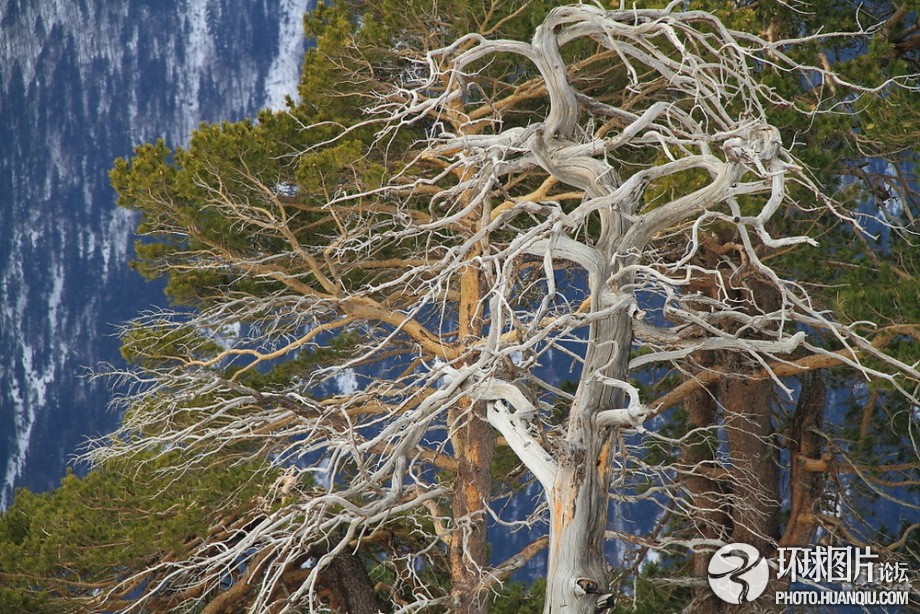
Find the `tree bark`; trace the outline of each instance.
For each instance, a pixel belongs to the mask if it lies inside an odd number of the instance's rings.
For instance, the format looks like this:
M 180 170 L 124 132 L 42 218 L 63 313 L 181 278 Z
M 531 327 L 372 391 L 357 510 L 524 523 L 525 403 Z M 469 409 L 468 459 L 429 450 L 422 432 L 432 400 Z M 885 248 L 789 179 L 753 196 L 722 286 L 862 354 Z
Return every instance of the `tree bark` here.
M 700 389 L 690 394 L 684 404 L 688 417 L 687 428 L 691 431 L 698 429 L 711 429 L 690 435 L 681 451 L 681 468 L 688 473 L 681 479 L 690 499 L 691 507 L 698 513 L 690 519 L 690 539 L 698 538 L 709 540 L 726 539 L 731 532 L 731 519 L 726 508 L 727 494 L 724 482 L 712 478 L 707 469 L 718 469 L 718 464 L 714 454 L 719 445 L 713 428 L 716 424 L 717 404 L 714 390 Z M 693 588 L 694 612 L 701 614 L 714 614 L 721 611 L 723 602 L 717 598 L 708 586 Z M 692 576 L 705 580 L 708 574 L 708 566 L 711 556 L 710 552 L 694 552 L 691 556 Z
M 377 614 L 383 611 L 372 582 L 359 558 L 353 554 L 345 552 L 336 556 L 326 569 L 321 573 L 320 580 L 321 585 L 329 594 L 332 607 L 344 614 Z
M 491 497 L 491 470 L 496 442 L 495 436 L 486 418 L 486 403 L 478 402 L 471 405 L 466 404 L 449 411 L 449 420 L 453 429 L 451 439 L 457 464 L 457 474 L 453 489 L 451 509 L 456 526 L 450 540 L 449 557 L 451 584 L 452 611 L 462 614 L 487 614 L 486 596 L 481 595 L 482 572 L 489 564 L 486 503 Z M 459 308 L 459 333 L 462 341 L 473 342 L 482 334 L 481 298 L 484 290 L 481 271 L 477 265 L 469 264 L 461 279 L 461 294 Z M 471 259 L 480 253 L 477 249 L 472 252 Z
M 623 391 L 604 384 L 596 376 L 583 377 L 571 411 L 568 433 L 557 456 L 561 460 L 550 498 L 550 537 L 545 614 L 592 614 L 596 611 L 598 598 L 608 591 L 608 574 L 604 548 L 608 511 L 609 457 L 612 438 L 610 430 L 596 426 L 594 419 L 598 412 L 613 407 L 623 407 L 625 398 Z M 627 381 L 627 363 L 632 335 L 631 320 L 627 314 L 620 312 L 601 321 L 590 329 L 589 338 L 597 342 L 589 344 L 584 367 L 587 372 Z M 595 300 L 600 303 L 599 293 L 595 293 Z
M 821 428 L 826 400 L 826 385 L 819 371 L 807 373 L 800 377 L 801 390 L 790 431 L 787 437 L 787 446 L 790 456 L 790 514 L 780 544 L 785 547 L 804 547 L 810 544 L 815 535 L 817 528 L 815 508 L 821 493 L 821 484 L 823 477 L 822 473 L 807 471 L 804 461 L 821 457 L 821 438 L 815 431 Z
M 733 541 L 752 545 L 766 556 L 772 551 L 779 536 L 779 471 L 771 417 L 772 382 L 768 380 L 750 380 L 743 375 L 746 370 L 737 365 L 737 359 L 731 358 L 727 370 L 740 375 L 723 379 L 721 386 L 721 400 L 724 408 L 726 433 L 730 452 L 733 496 L 732 531 L 731 537 Z
M 771 380 L 751 380 L 744 375 L 750 371 L 740 363 L 740 356 L 732 355 L 726 362 L 727 371 L 739 375 L 723 379 L 721 386 L 721 400 L 724 411 L 724 421 L 731 462 L 729 469 L 732 482 L 732 521 L 731 542 L 748 544 L 754 547 L 766 558 L 773 555 L 779 536 L 781 506 L 779 492 L 779 462 L 771 416 L 773 385 Z M 736 605 L 724 604 L 723 611 L 735 614 L 784 611 L 781 606 L 760 600 Z
M 491 469 L 495 446 L 495 437 L 484 415 L 485 403 L 476 403 L 472 409 L 472 414 L 453 439 L 458 466 L 456 481 L 453 489 L 452 514 L 458 526 L 452 536 L 449 556 L 452 593 L 453 611 L 464 614 L 486 614 L 488 605 L 479 590 L 482 579 L 482 570 L 489 565 L 489 557 L 487 535 L 487 517 L 484 506 L 490 495 L 491 485 Z

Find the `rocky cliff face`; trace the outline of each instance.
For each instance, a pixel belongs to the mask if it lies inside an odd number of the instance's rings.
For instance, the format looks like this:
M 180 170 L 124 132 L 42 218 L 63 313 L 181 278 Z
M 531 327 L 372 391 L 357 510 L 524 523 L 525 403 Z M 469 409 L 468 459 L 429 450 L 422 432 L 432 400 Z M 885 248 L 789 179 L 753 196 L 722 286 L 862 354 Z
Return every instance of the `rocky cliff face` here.
M 240 119 L 265 106 L 282 107 L 285 94 L 294 94 L 303 50 L 302 17 L 312 0 L 259 0 L 242 4 L 228 0 L 128 0 L 116 3 L 93 0 L 0 0 L 0 508 L 8 505 L 15 485 L 43 490 L 56 484 L 68 459 L 87 436 L 107 432 L 118 418 L 106 409 L 110 396 L 103 383 L 86 379 L 88 367 L 118 359 L 115 325 L 162 300 L 159 288 L 143 282 L 130 268 L 133 220 L 131 213 L 117 209 L 106 175 L 114 157 L 128 155 L 135 144 L 163 137 L 171 144 L 182 144 L 199 122 Z

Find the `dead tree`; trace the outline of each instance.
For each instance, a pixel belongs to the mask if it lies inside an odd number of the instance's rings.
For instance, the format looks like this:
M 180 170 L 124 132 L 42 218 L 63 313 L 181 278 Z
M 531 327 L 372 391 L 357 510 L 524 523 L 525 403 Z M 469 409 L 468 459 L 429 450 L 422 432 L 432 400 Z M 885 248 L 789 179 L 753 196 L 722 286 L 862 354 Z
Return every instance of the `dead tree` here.
M 755 480 L 770 448 L 762 416 L 744 412 L 743 395 L 792 393 L 786 377 L 824 366 L 845 365 L 903 390 L 920 372 L 882 352 L 871 331 L 844 325 L 813 305 L 804 287 L 773 272 L 763 254 L 816 243 L 807 236 L 773 236 L 770 225 L 779 214 L 816 210 L 848 220 L 848 213 L 818 191 L 767 120 L 765 106 L 789 103 L 757 81 L 755 70 L 784 70 L 850 87 L 822 68 L 799 65 L 783 53 L 784 44 L 728 30 L 710 13 L 666 10 L 608 10 L 579 4 L 553 9 L 529 42 L 487 39 L 476 33 L 427 54 L 425 66 L 377 95 L 361 128 L 377 126 L 375 151 L 395 169 L 382 186 L 366 187 L 361 178 L 308 193 L 284 190 L 240 165 L 231 182 L 217 166 L 198 175 L 203 207 L 235 229 L 274 241 L 272 253 L 220 243 L 190 224 L 175 200 L 157 196 L 159 232 L 187 237 L 196 245 L 162 265 L 232 273 L 273 288 L 264 294 L 228 293 L 197 313 L 155 314 L 139 324 L 169 340 L 169 360 L 157 354 L 128 378 L 137 384 L 121 438 L 95 452 L 97 460 L 151 448 L 201 450 L 202 459 L 242 446 L 249 457 L 314 459 L 313 466 L 291 463 L 277 490 L 266 494 L 259 522 L 181 563 L 164 563 L 150 592 L 192 584 L 216 591 L 224 574 L 258 551 L 261 573 L 251 581 L 251 611 L 287 611 L 293 604 L 314 603 L 322 571 L 390 524 L 427 516 L 414 527 L 428 545 L 390 562 L 404 612 L 448 605 L 459 611 L 482 611 L 481 596 L 532 556 L 542 542 L 490 568 L 483 545 L 494 445 L 508 446 L 542 489 L 545 503 L 519 522 L 548 521 L 547 613 L 594 613 L 609 591 L 607 540 L 621 539 L 655 548 L 714 546 L 726 538 L 776 539 L 756 523 L 776 505 L 767 486 Z M 610 497 L 629 499 L 629 481 L 642 472 L 660 485 L 642 495 L 648 501 L 669 501 L 690 515 L 668 469 L 641 464 L 625 442 L 644 433 L 665 409 L 685 400 L 691 407 L 694 436 L 706 434 L 713 409 L 711 394 L 720 379 L 735 444 L 753 452 L 732 457 L 742 479 L 749 477 L 749 508 L 732 511 L 735 527 L 682 540 L 623 534 L 608 527 Z M 723 515 L 713 457 L 688 448 L 683 467 L 690 502 L 714 524 Z M 348 338 L 348 351 L 309 368 L 282 387 L 255 386 L 248 375 L 308 351 L 330 347 L 335 336 Z M 644 398 L 631 376 L 656 365 L 687 373 L 686 382 L 660 399 Z M 443 595 L 421 578 L 430 550 L 449 549 L 455 591 Z M 533 373 L 555 357 L 573 365 L 578 387 L 572 395 Z M 349 370 L 374 368 L 374 377 L 319 399 L 310 393 Z M 312 546 L 324 551 L 301 585 L 279 591 L 283 578 Z M 426 135 L 410 152 L 389 150 L 408 129 Z M 302 151 L 303 156 L 338 146 L 356 127 Z M 738 264 L 706 260 L 700 250 L 732 250 Z M 489 73 L 492 62 L 511 57 L 515 68 L 498 79 Z M 459 476 L 451 485 L 437 480 L 439 470 Z M 820 330 L 837 344 L 828 347 L 811 333 Z M 792 199 L 790 186 L 809 195 L 806 203 Z M 560 404 L 566 408 L 561 423 L 550 417 Z M 807 477 L 797 474 L 796 488 L 808 488 Z
M 610 446 L 617 429 L 640 428 L 657 411 L 630 382 L 630 371 L 659 362 L 676 364 L 693 354 L 721 353 L 726 419 L 737 482 L 753 481 L 745 490 L 746 509 L 735 511 L 732 538 L 765 547 L 779 532 L 763 527 L 778 518 L 770 477 L 764 472 L 774 466 L 769 413 L 744 411 L 751 399 L 769 395 L 773 386 L 790 391 L 773 367 L 801 350 L 819 355 L 828 353 L 808 339 L 805 326 L 832 331 L 852 353 L 838 357 L 870 373 L 856 358 L 857 348 L 870 351 L 871 344 L 813 308 L 803 288 L 782 279 L 760 260 L 765 250 L 814 242 L 806 237 L 772 237 L 768 229 L 771 218 L 785 207 L 796 206 L 787 193 L 789 183 L 810 184 L 765 118 L 764 105 L 783 103 L 754 80 L 752 66 L 776 63 L 787 69 L 834 78 L 820 70 L 794 64 L 780 52 L 783 45 L 728 31 L 708 14 L 643 11 L 606 12 L 589 6 L 554 9 L 529 44 L 469 37 L 433 58 L 448 57 L 454 83 L 436 103 L 458 96 L 464 81 L 475 80 L 475 63 L 496 53 L 516 54 L 535 64 L 550 105 L 542 122 L 469 138 L 445 138 L 444 151 L 463 151 L 457 162 L 477 166 L 480 194 L 491 194 L 504 178 L 528 166 L 540 168 L 553 180 L 580 191 L 580 202 L 566 207 L 544 195 L 536 205 L 512 199 L 509 210 L 526 209 L 539 220 L 506 247 L 494 250 L 494 291 L 488 303 L 492 326 L 499 331 L 487 339 L 487 356 L 533 352 L 581 329 L 586 338 L 578 388 L 571 403 L 563 438 L 552 451 L 528 434 L 525 422 L 540 409 L 516 392 L 484 356 L 473 374 L 458 371 L 453 378 L 474 396 L 489 402 L 489 418 L 544 487 L 550 516 L 547 612 L 592 612 L 606 585 L 604 550 Z M 620 62 L 629 75 L 625 91 L 610 104 L 576 89 L 579 75 L 562 48 L 586 41 L 612 62 Z M 509 263 L 528 256 L 544 258 L 546 297 L 538 310 L 516 311 Z M 739 252 L 742 264 L 727 274 L 694 258 L 719 226 L 733 227 L 738 241 L 723 248 Z M 587 277 L 588 297 L 575 308 L 571 301 L 553 304 L 564 292 L 554 287 L 552 272 L 561 260 L 583 269 Z M 627 175 L 615 162 L 622 148 L 658 148 L 657 162 Z M 693 185 L 692 170 L 709 176 L 695 186 L 650 200 L 650 188 L 672 177 Z M 668 261 L 658 245 L 667 235 L 687 238 L 682 256 Z M 656 318 L 648 318 L 636 291 L 654 292 L 664 299 Z M 708 296 L 686 290 L 702 276 L 716 284 Z M 905 364 L 891 364 L 912 379 L 917 371 Z M 600 130 L 590 130 L 589 118 L 606 122 Z M 631 358 L 634 343 L 649 352 Z M 817 192 L 815 202 L 831 205 Z

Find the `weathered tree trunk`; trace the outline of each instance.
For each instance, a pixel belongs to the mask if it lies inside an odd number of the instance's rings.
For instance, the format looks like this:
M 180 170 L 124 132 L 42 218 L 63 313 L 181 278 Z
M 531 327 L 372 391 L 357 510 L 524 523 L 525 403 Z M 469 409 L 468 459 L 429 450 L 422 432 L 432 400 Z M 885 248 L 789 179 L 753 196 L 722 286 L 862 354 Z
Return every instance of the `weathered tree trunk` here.
M 608 511 L 608 474 L 611 433 L 609 428 L 599 428 L 595 421 L 597 414 L 606 409 L 623 407 L 625 396 L 622 391 L 603 384 L 597 377 L 583 377 L 571 411 L 568 433 L 557 456 L 561 460 L 551 494 L 549 559 L 548 564 L 546 614 L 594 614 L 598 598 L 608 590 L 608 574 L 604 548 Z M 630 319 L 627 314 L 618 313 L 592 326 L 589 337 L 598 341 L 589 345 L 585 363 L 586 371 L 601 366 L 597 374 L 626 380 L 629 351 L 632 336 Z M 603 300 L 598 296 L 594 299 L 599 303 Z
M 598 521 L 607 517 L 606 473 L 598 470 L 597 463 L 582 463 L 582 452 L 576 452 L 560 465 L 551 503 L 547 601 L 544 611 L 548 614 L 579 613 L 591 613 L 595 611 L 597 598 L 607 588 L 607 572 L 603 548 L 606 523 Z M 590 447 L 582 451 L 598 459 L 601 455 L 601 445 L 595 436 L 593 442 L 587 442 Z
M 604 549 L 608 510 L 608 473 L 611 432 L 609 428 L 600 428 L 596 421 L 600 411 L 625 408 L 623 390 L 611 385 L 611 380 L 628 383 L 628 361 L 632 335 L 632 320 L 625 307 L 589 326 L 587 349 L 578 390 L 571 407 L 567 432 L 556 454 L 558 469 L 548 498 L 550 505 L 550 537 L 545 614 L 594 614 L 598 598 L 608 591 L 608 575 Z M 551 105 L 546 120 L 533 143 L 533 152 L 540 164 L 559 180 L 583 190 L 586 199 L 601 199 L 612 195 L 620 185 L 619 174 L 607 162 L 588 155 L 574 155 L 576 143 L 572 138 L 579 111 L 575 93 L 568 81 L 557 35 L 561 27 L 573 18 L 564 7 L 555 11 L 534 34 L 534 60 L 545 81 Z M 599 209 L 600 231 L 591 249 L 566 256 L 577 261 L 589 272 L 590 311 L 597 313 L 609 308 L 618 296 L 614 275 L 624 263 L 631 246 L 622 244 L 627 224 L 623 214 L 633 212 L 639 203 L 637 198 L 624 197 L 617 205 L 607 204 Z M 632 276 L 625 276 L 618 285 L 631 284 Z

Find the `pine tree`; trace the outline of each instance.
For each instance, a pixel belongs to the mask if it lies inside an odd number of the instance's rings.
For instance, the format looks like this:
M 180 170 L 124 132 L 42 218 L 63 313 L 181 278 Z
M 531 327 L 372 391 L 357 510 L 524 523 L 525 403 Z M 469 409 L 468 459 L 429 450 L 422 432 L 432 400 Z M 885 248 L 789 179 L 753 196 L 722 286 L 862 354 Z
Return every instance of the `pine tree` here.
M 236 511 L 231 532 L 194 526 L 182 548 L 155 566 L 129 551 L 118 588 L 91 597 L 70 578 L 70 598 L 105 609 L 129 587 L 145 586 L 136 607 L 273 610 L 324 605 L 346 611 L 486 611 L 499 584 L 545 548 L 548 555 L 545 611 L 660 610 L 720 611 L 723 607 L 701 583 L 710 553 L 724 542 L 744 541 L 772 557 L 777 546 L 808 545 L 820 530 L 828 539 L 893 544 L 890 556 L 910 556 L 912 528 L 858 524 L 860 509 L 883 497 L 909 509 L 918 455 L 911 443 L 918 329 L 916 255 L 908 232 L 917 208 L 912 141 L 917 126 L 915 16 L 907 5 L 875 4 L 856 13 L 844 2 L 820 2 L 797 12 L 784 3 L 694 2 L 695 13 L 651 10 L 655 2 L 620 12 L 545 2 L 480 3 L 414 1 L 321 5 L 305 21 L 315 45 L 305 62 L 298 103 L 250 122 L 202 126 L 185 149 L 146 144 L 111 172 L 123 205 L 141 212 L 137 269 L 149 278 L 164 277 L 176 309 L 142 317 L 124 330 L 126 410 L 123 430 L 93 455 L 98 463 L 150 466 L 190 486 L 217 467 L 244 468 L 239 486 L 211 485 L 205 499 L 223 510 L 231 493 L 258 492 Z M 518 522 L 549 529 L 519 553 L 488 553 L 487 527 L 502 498 L 533 483 L 544 501 Z M 574 366 L 572 388 L 544 381 L 535 369 L 553 354 Z M 608 506 L 654 517 L 654 526 L 608 527 Z M 855 392 L 850 415 L 841 416 L 833 399 L 845 388 Z M 623 543 L 616 567 L 609 570 L 605 544 Z M 27 582 L 53 588 L 42 567 Z M 164 552 L 164 541 L 144 539 L 146 552 Z M 93 575 L 111 574 L 112 567 L 92 562 Z M 358 582 L 349 590 L 336 583 L 344 575 Z

